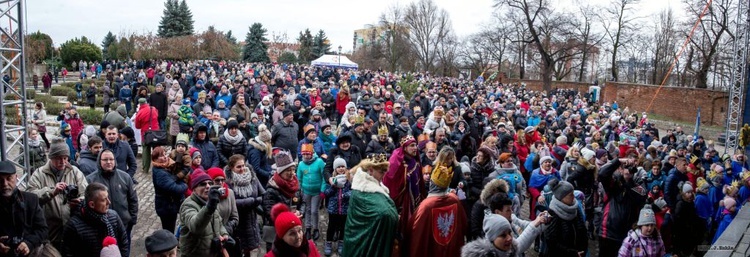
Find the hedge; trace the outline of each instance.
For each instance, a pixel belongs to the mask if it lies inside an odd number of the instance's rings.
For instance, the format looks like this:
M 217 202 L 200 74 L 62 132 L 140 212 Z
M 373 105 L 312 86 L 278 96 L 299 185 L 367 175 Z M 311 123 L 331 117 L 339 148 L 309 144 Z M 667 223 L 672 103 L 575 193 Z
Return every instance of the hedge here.
M 26 89 L 26 96 L 27 100 L 30 99 L 34 99 L 36 95 L 36 90 L 32 89 Z
M 52 87 L 50 90 L 50 95 L 55 96 L 67 96 L 69 92 L 76 93 L 74 89 L 71 88 L 58 86 L 59 87 Z
M 57 115 L 63 110 L 65 105 L 62 103 L 56 98 L 52 96 L 41 94 L 36 96 L 35 102 L 42 102 L 44 103 L 47 114 L 48 115 L 52 115 L 56 116 Z
M 101 124 L 104 115 L 103 111 L 95 109 L 85 108 L 78 108 L 77 111 L 79 115 L 83 121 L 84 124 L 91 125 L 96 125 Z
M 79 103 L 78 101 L 76 92 L 69 92 L 67 96 L 67 101 L 73 103 L 75 103 L 80 106 L 88 106 L 85 95 L 82 94 L 82 97 Z M 103 107 L 103 96 L 99 95 L 98 94 L 95 100 L 95 107 Z

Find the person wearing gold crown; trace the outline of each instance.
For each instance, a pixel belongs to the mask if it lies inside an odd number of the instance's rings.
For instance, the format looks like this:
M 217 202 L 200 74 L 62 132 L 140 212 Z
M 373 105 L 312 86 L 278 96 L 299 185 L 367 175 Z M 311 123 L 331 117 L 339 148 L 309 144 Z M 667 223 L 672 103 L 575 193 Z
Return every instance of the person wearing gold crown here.
M 746 171 L 740 174 L 741 179 L 741 183 L 740 181 L 741 186 L 738 191 L 737 198 L 737 202 L 741 204 L 745 202 L 749 197 L 750 199 L 750 171 Z
M 468 231 L 466 214 L 456 194 L 449 192 L 449 187 L 454 178 L 454 174 L 458 173 L 450 163 L 446 165 L 439 163 L 431 174 L 428 195 L 419 205 L 410 221 L 410 227 L 408 231 L 410 235 L 409 256 L 459 256 L 461 248 L 464 244 L 464 237 Z M 453 150 L 449 148 L 441 149 L 441 155 Z
M 368 144 L 365 152 L 366 156 L 370 156 L 378 154 L 385 154 L 387 159 L 395 149 L 395 146 L 392 141 L 391 137 L 389 137 L 389 131 L 387 125 L 383 125 L 377 128 L 377 136 L 373 135 L 372 138 Z
M 356 116 L 355 119 L 354 128 L 345 134 L 351 138 L 351 145 L 356 146 L 360 152 L 360 156 L 365 157 L 366 155 L 366 148 L 368 143 L 368 139 L 369 139 L 365 130 L 364 123 L 364 116 Z
M 396 234 L 396 227 L 399 217 L 397 206 L 390 197 L 389 188 L 383 185 L 390 164 L 383 155 L 379 155 L 375 158 L 364 160 L 349 171 L 352 178 L 351 185 L 351 194 L 349 202 L 349 207 L 344 228 L 344 247 L 341 256 L 376 257 L 390 257 L 392 253 Z
M 399 213 L 398 233 L 402 235 L 399 245 L 401 256 L 408 256 L 408 239 L 404 233 L 411 229 L 408 222 L 421 200 L 425 198 L 427 192 L 423 178 L 420 164 L 418 160 L 417 143 L 413 137 L 407 136 L 401 141 L 401 146 L 394 151 L 390 157 L 388 170 L 383 179 L 383 183 L 390 191 L 390 196 L 394 201 Z

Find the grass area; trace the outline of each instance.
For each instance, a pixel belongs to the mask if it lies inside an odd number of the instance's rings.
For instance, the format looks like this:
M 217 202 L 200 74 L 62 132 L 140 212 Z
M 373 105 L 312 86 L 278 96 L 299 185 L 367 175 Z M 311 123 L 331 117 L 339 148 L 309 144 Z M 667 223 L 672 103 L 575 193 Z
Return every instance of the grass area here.
M 674 119 L 666 116 L 653 113 L 648 113 L 649 119 L 659 120 L 661 121 L 673 123 L 681 125 L 684 128 L 689 128 L 693 129 L 695 125 L 695 121 L 690 122 L 688 121 L 683 121 Z M 726 129 L 722 126 L 712 126 L 704 124 L 701 124 L 701 130 L 705 129 L 710 130 L 722 131 Z

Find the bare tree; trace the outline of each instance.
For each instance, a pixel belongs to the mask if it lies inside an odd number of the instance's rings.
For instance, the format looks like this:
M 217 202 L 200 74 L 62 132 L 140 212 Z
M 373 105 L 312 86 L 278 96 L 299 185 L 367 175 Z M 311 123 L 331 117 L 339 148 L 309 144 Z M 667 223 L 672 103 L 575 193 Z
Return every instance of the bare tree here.
M 664 79 L 668 74 L 668 71 L 674 60 L 676 54 L 677 46 L 676 30 L 675 29 L 676 23 L 672 9 L 671 8 L 665 10 L 658 15 L 656 22 L 656 26 L 654 37 L 655 41 L 652 76 L 651 84 L 661 84 Z
M 692 37 L 689 37 L 690 47 L 690 55 L 688 55 L 686 71 L 694 76 L 695 87 L 700 88 L 708 88 L 708 75 L 711 71 L 713 67 L 717 53 L 723 51 L 731 51 L 731 44 L 729 44 L 729 38 L 733 37 L 729 28 L 732 11 L 735 1 L 727 0 L 715 0 L 709 7 L 708 11 L 700 21 L 699 28 Z M 687 12 L 693 17 L 699 16 L 708 0 L 683 0 Z
M 537 60 L 540 67 L 544 91 L 551 90 L 552 74 L 561 75 L 566 72 L 567 66 L 563 66 L 555 72 L 556 68 L 555 64 L 559 61 L 565 61 L 576 54 L 570 47 L 569 41 L 572 37 L 572 33 L 571 19 L 567 15 L 555 13 L 549 6 L 551 6 L 550 0 L 495 0 L 495 7 L 498 8 L 505 6 L 519 11 L 522 19 L 527 30 L 528 37 L 524 41 L 531 44 L 535 47 L 536 53 L 535 60 Z
M 633 14 L 633 6 L 641 0 L 611 0 L 609 7 L 604 8 L 604 16 L 602 19 L 604 26 L 605 32 L 612 46 L 611 73 L 612 79 L 617 82 L 619 78 L 619 72 L 617 63 L 619 58 L 618 54 L 621 47 L 629 42 L 636 29 L 634 22 L 637 18 Z
M 581 55 L 580 59 L 581 65 L 578 72 L 577 81 L 582 83 L 586 78 L 584 77 L 587 70 L 587 63 L 589 60 L 591 52 L 594 50 L 595 46 L 602 42 L 603 36 L 593 31 L 593 24 L 596 11 L 593 6 L 582 3 L 580 3 L 578 25 L 576 28 L 579 38 Z
M 461 59 L 464 66 L 472 70 L 472 74 L 480 74 L 489 69 L 493 58 L 492 40 L 485 35 L 491 32 L 487 29 L 474 34 L 473 34 L 464 39 L 461 49 Z
M 449 14 L 443 9 L 439 9 L 433 0 L 421 0 L 418 2 L 412 3 L 408 6 L 404 20 L 409 29 L 409 39 L 419 58 L 420 64 L 424 70 L 433 71 L 434 63 L 437 56 L 437 49 L 442 40 L 450 35 L 452 28 Z
M 410 51 L 409 47 L 407 26 L 404 21 L 405 15 L 405 10 L 401 6 L 393 5 L 380 15 L 378 24 L 384 31 L 381 41 L 377 41 L 378 47 L 388 66 L 389 70 L 393 71 L 398 69 L 402 61 L 408 61 L 405 58 Z

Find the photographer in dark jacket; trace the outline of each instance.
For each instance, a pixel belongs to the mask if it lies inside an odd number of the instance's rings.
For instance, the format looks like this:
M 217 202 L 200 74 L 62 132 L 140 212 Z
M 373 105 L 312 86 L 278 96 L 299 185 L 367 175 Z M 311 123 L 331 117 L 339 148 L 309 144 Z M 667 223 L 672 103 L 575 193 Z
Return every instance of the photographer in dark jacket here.
M 646 190 L 644 186 L 639 184 L 634 177 L 636 172 L 635 160 L 627 159 L 615 159 L 601 167 L 598 176 L 607 196 L 603 210 L 602 225 L 599 243 L 599 252 L 600 256 L 617 256 L 619 248 L 632 225 L 637 222 L 640 209 L 645 203 L 648 190 Z
M 76 212 L 70 220 L 65 226 L 63 233 L 65 242 L 62 248 L 62 255 L 68 257 L 99 257 L 102 249 L 102 243 L 105 237 L 110 236 L 116 239 L 122 256 L 129 256 L 128 247 L 130 243 L 127 236 L 125 227 L 116 212 L 108 207 L 111 203 L 108 197 L 108 191 L 107 187 L 99 183 L 92 183 L 85 188 L 85 200 L 81 207 L 80 211 Z
M 41 206 L 39 204 L 39 199 L 35 194 L 21 191 L 16 188 L 17 179 L 16 168 L 10 161 L 1 161 L 0 166 L 0 220 L 13 222 L 4 222 L 0 223 L 0 257 L 9 256 L 27 256 L 33 250 L 40 246 L 47 237 L 48 229 Z

